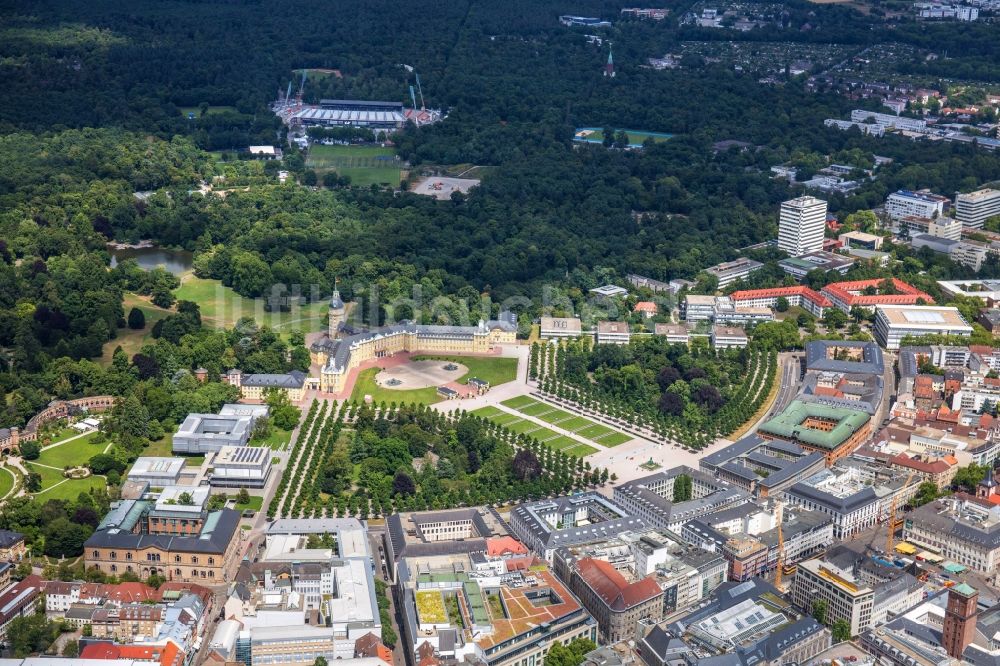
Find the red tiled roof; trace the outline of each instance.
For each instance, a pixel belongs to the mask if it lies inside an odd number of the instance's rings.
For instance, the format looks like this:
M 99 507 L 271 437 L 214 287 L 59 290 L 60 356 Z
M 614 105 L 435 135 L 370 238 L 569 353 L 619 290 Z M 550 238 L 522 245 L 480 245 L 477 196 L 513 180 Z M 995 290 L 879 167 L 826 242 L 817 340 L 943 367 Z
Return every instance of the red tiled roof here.
M 110 643 L 93 643 L 86 646 L 80 653 L 80 659 L 97 659 L 106 660 L 127 659 L 158 662 L 162 666 L 176 666 L 179 662 L 182 655 L 179 647 L 169 639 L 164 645 L 122 645 Z
M 896 294 L 865 295 L 860 292 L 870 287 L 878 288 L 885 280 L 877 279 L 838 282 L 829 284 L 822 288 L 822 292 L 832 299 L 838 300 L 850 306 L 893 305 L 913 305 L 921 298 L 929 304 L 933 304 L 934 300 L 931 296 L 910 285 L 895 278 L 891 278 Z
M 85 646 L 79 654 L 79 658 L 84 659 L 90 659 L 113 660 L 120 658 L 120 651 L 119 646 L 109 643 L 92 643 Z
M 795 296 L 799 296 L 807 299 L 822 307 L 831 307 L 832 305 L 828 298 L 808 287 L 803 285 L 798 286 L 771 288 L 767 289 L 745 290 L 736 291 L 730 295 L 733 301 L 748 300 L 758 298 L 773 298 Z
M 503 536 L 501 537 L 491 537 L 486 540 L 487 552 L 488 556 L 498 556 L 507 554 L 516 555 L 525 555 L 529 552 L 526 546 L 516 539 L 510 536 Z
M 814 391 L 815 395 L 819 396 L 844 397 L 844 392 L 832 387 L 817 386 Z
M 625 610 L 662 594 L 662 590 L 653 578 L 648 577 L 630 584 L 625 579 L 612 565 L 605 561 L 592 558 L 583 558 L 577 565 L 579 575 L 612 610 Z
M 206 607 L 210 606 L 213 596 L 212 591 L 205 587 L 195 583 L 185 583 L 177 581 L 164 582 L 155 592 L 153 599 L 159 601 L 163 601 L 165 594 L 170 592 L 187 593 L 194 594 L 201 598 Z
M 126 582 L 115 585 L 107 585 L 105 591 L 108 598 L 123 603 L 139 603 L 152 600 L 157 600 L 159 597 L 157 590 L 143 583 L 135 582 Z
M 657 307 L 655 303 L 648 301 L 642 301 L 636 303 L 633 309 L 634 312 L 648 312 L 657 313 Z
M 952 466 L 943 460 L 937 460 L 932 462 L 928 462 L 911 458 L 905 455 L 901 454 L 889 459 L 890 464 L 896 465 L 921 472 L 932 474 L 938 474 L 946 471 Z

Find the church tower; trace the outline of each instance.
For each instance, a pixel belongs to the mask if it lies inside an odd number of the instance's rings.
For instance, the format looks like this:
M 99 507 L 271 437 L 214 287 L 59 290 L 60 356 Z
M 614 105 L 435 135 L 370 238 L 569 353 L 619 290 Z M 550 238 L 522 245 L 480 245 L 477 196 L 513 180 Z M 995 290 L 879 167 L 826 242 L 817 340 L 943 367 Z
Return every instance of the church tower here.
M 604 76 L 614 78 L 615 74 L 612 52 L 609 46 L 609 53 L 608 57 L 607 62 L 604 68 Z
M 965 650 L 972 641 L 975 635 L 978 607 L 978 591 L 966 584 L 962 583 L 949 589 L 942 634 L 942 645 L 949 655 L 957 659 L 962 659 Z
M 997 494 L 997 484 L 992 467 L 989 467 L 986 472 L 983 479 L 977 486 L 976 492 L 977 498 L 988 500 L 992 495 Z
M 345 305 L 341 298 L 339 290 L 336 286 L 331 297 L 328 308 L 328 334 L 329 338 L 334 339 L 338 337 L 340 327 L 346 320 Z

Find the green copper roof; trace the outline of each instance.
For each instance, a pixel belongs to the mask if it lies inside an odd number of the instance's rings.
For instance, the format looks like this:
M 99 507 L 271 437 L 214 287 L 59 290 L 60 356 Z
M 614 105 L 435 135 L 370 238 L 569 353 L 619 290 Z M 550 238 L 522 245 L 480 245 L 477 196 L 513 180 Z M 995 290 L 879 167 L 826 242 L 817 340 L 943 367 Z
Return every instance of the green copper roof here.
M 870 417 L 866 412 L 795 400 L 779 414 L 759 427 L 759 431 L 788 439 L 793 439 L 806 444 L 830 450 L 835 449 L 866 424 Z M 838 422 L 829 432 L 805 427 L 801 425 L 809 417 L 833 420 Z
M 966 583 L 962 583 L 952 588 L 952 590 L 964 596 L 969 597 L 974 596 L 978 592 L 973 588 Z

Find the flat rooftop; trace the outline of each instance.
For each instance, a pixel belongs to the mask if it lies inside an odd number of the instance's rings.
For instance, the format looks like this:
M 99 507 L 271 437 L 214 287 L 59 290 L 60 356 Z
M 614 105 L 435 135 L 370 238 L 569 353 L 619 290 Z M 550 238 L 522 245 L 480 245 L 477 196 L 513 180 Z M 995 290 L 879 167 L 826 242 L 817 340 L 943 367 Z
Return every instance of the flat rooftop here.
M 541 317 L 540 321 L 541 325 L 541 330 L 556 330 L 570 332 L 575 332 L 579 333 L 582 329 L 581 321 L 574 317 Z
M 129 477 L 136 476 L 178 476 L 185 465 L 186 459 L 177 457 L 140 457 L 135 460 L 131 469 L 128 474 Z
M 937 329 L 943 327 L 966 330 L 971 333 L 972 328 L 961 315 L 958 309 L 954 307 L 927 306 L 877 305 L 876 310 L 889 324 L 911 328 Z

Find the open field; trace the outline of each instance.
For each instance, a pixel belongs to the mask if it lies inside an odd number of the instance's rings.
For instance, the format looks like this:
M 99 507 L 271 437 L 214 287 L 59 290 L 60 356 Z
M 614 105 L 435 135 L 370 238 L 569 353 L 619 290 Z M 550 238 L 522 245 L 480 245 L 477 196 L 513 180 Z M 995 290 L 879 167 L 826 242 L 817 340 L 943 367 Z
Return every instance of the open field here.
M 182 284 L 173 292 L 179 300 L 187 300 L 195 302 L 199 305 L 203 321 L 216 327 L 230 328 L 243 316 L 253 317 L 259 325 L 265 325 L 283 333 L 288 333 L 295 328 L 306 332 L 320 330 L 322 321 L 326 314 L 327 302 L 322 299 L 304 306 L 294 306 L 290 312 L 265 312 L 263 300 L 243 298 L 217 280 L 199 278 L 190 274 L 182 277 Z
M 235 106 L 207 106 L 206 115 L 211 114 L 217 114 L 227 112 L 239 113 Z M 202 114 L 199 106 L 184 106 L 182 107 L 178 107 L 182 116 L 187 117 L 193 113 L 196 119 Z
M 93 432 L 80 438 L 44 450 L 36 462 L 40 464 L 63 469 L 66 465 L 73 466 L 85 465 L 93 456 L 101 453 L 107 448 L 108 442 L 97 444 L 92 443 L 99 433 Z
M 397 188 L 401 178 L 399 160 L 392 148 L 366 145 L 311 145 L 305 166 L 323 174 L 334 170 L 340 175 L 349 177 L 353 185 L 364 186 L 374 184 L 387 184 Z
M 0 498 L 5 497 L 13 488 L 15 484 L 15 476 L 13 472 L 5 467 L 2 467 L 0 473 Z
M 281 450 L 287 447 L 291 437 L 291 431 L 285 430 L 272 425 L 270 434 L 265 438 L 261 440 L 254 440 L 250 442 L 250 446 L 265 446 L 275 450 Z
M 163 438 L 151 442 L 143 451 L 142 456 L 159 457 L 170 457 L 173 455 L 172 450 L 172 440 L 173 432 L 168 432 Z
M 809 2 L 816 4 L 841 4 L 852 8 L 864 14 L 869 14 L 871 10 L 871 6 L 864 2 L 859 2 L 855 0 L 809 0 Z
M 628 136 L 629 148 L 641 148 L 647 139 L 652 139 L 657 143 L 670 139 L 673 135 L 668 133 L 652 132 L 626 129 L 625 131 Z M 589 127 L 584 128 L 577 128 L 574 137 L 574 141 L 595 144 L 602 144 L 604 139 L 603 128 Z M 616 134 L 622 130 L 619 128 L 613 128 Z
M 304 71 L 308 80 L 314 80 L 323 79 L 332 76 L 339 78 L 343 78 L 342 72 L 338 69 L 320 68 L 306 68 L 293 70 L 293 73 L 298 77 L 300 77 Z
M 564 429 L 606 447 L 613 447 L 632 440 L 632 436 L 624 434 L 586 418 L 536 400 L 528 396 L 518 396 L 500 403 L 505 406 Z
M 475 377 L 489 382 L 491 386 L 495 386 L 512 381 L 516 379 L 517 367 L 517 359 L 509 357 L 487 357 L 444 355 L 418 355 L 410 359 L 414 361 L 425 360 L 439 360 L 464 365 L 469 371 L 457 379 L 458 383 L 467 384 L 469 379 Z
M 415 403 L 420 404 L 433 404 L 443 399 L 437 394 L 437 387 L 430 387 L 407 390 L 400 390 L 380 387 L 375 381 L 375 377 L 382 370 L 378 368 L 369 368 L 360 372 L 356 380 L 351 396 L 351 400 L 355 400 L 360 402 L 364 400 L 365 395 L 370 395 L 376 404 L 381 402 L 403 404 Z
M 107 482 L 104 476 L 92 476 L 82 479 L 68 479 L 63 476 L 62 469 L 57 469 L 33 462 L 26 462 L 25 466 L 31 471 L 40 474 L 42 481 L 42 490 L 33 496 L 45 501 L 51 499 L 75 499 L 81 493 L 89 492 L 91 488 L 106 488 Z
M 117 329 L 117 337 L 105 343 L 100 361 L 101 365 L 108 365 L 112 362 L 114 351 L 120 345 L 129 359 L 140 350 L 142 346 L 153 341 L 152 334 L 152 329 L 155 323 L 168 315 L 170 311 L 155 306 L 132 293 L 125 293 L 123 300 L 123 306 L 126 317 L 133 307 L 138 307 L 145 315 L 145 328 L 136 331 L 127 327 Z
M 453 192 L 459 192 L 466 193 L 473 187 L 478 186 L 481 180 L 477 179 L 443 177 L 428 177 L 415 182 L 410 190 L 414 193 L 434 197 L 440 200 L 449 200 Z
M 248 502 L 244 504 L 238 503 L 238 495 L 234 494 L 228 496 L 230 500 L 237 501 L 235 505 L 235 509 L 239 511 L 249 510 L 260 511 L 262 507 L 263 497 L 251 495 Z
M 516 415 L 511 414 L 492 406 L 487 406 L 476 410 L 471 413 L 488 419 L 518 434 L 525 434 L 537 439 L 549 448 L 579 457 L 584 457 L 596 452 L 594 448 L 563 435 Z

